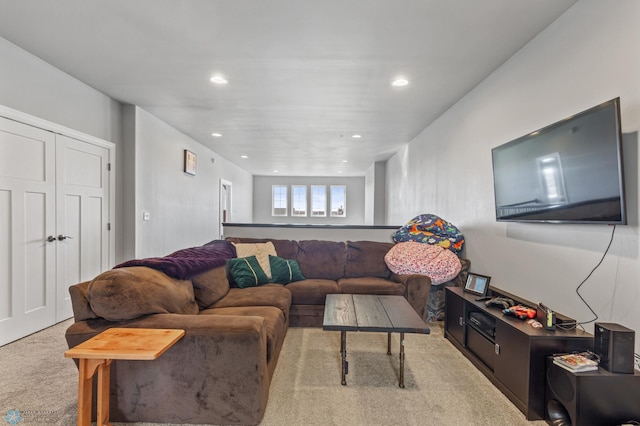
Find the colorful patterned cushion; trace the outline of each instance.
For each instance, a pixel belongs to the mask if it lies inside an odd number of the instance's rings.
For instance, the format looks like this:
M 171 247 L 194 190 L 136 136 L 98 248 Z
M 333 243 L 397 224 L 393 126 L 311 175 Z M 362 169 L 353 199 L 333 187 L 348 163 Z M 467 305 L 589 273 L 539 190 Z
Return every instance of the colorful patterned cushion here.
M 283 284 L 287 284 L 291 282 L 300 281 L 307 279 L 302 274 L 298 262 L 295 260 L 291 260 L 269 255 L 269 260 L 272 274 L 272 278 L 271 282 Z
M 434 245 L 438 245 L 457 254 L 461 253 L 464 243 L 464 237 L 458 228 L 452 224 L 433 214 L 423 214 L 414 218 L 393 234 L 392 238 L 395 243 L 399 242 L 414 241 Z
M 385 256 L 385 261 L 390 270 L 397 274 L 418 274 L 430 276 L 433 285 L 441 284 L 450 280 L 456 276 L 461 271 L 461 263 L 457 256 L 452 252 L 440 246 L 420 243 L 411 241 L 396 244 Z
M 237 286 L 241 288 L 254 287 L 269 283 L 269 279 L 261 267 L 255 255 L 246 257 L 230 259 L 228 262 L 229 266 L 229 270 Z

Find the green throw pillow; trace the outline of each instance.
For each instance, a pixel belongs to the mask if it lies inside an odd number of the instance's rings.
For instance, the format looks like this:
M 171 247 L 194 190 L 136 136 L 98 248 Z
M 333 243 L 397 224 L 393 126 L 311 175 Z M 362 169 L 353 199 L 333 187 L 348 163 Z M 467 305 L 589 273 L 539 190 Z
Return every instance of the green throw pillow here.
M 305 280 L 305 278 L 302 274 L 298 262 L 295 260 L 290 260 L 275 256 L 269 255 L 269 260 L 272 276 L 272 282 L 276 283 L 285 284 L 297 281 Z
M 264 271 L 260 266 L 256 256 L 229 259 L 229 270 L 238 287 L 242 288 L 255 287 L 264 284 L 269 283 L 269 279 Z

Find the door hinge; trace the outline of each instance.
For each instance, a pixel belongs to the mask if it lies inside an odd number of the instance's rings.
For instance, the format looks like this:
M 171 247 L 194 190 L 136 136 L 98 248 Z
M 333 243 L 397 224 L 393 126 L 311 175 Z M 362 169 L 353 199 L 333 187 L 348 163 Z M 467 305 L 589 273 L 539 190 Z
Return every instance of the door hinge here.
M 110 171 L 111 171 L 111 163 L 107 163 L 107 170 Z
M 107 231 L 110 231 L 111 229 L 111 223 L 107 223 Z

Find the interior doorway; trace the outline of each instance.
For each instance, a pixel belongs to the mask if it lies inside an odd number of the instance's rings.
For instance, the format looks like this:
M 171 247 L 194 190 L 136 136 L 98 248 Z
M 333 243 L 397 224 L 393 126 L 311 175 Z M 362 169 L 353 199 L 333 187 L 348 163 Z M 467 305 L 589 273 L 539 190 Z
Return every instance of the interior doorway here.
M 220 179 L 219 216 L 219 238 L 224 240 L 224 230 L 223 223 L 231 221 L 232 217 L 232 182 L 224 179 Z

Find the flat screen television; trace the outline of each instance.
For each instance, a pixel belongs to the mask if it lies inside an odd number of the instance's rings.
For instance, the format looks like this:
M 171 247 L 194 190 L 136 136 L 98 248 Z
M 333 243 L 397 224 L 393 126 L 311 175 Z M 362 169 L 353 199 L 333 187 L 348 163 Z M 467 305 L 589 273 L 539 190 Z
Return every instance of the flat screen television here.
M 533 132 L 493 149 L 492 154 L 496 216 L 497 221 L 615 224 L 626 224 L 619 98 L 616 98 Z

